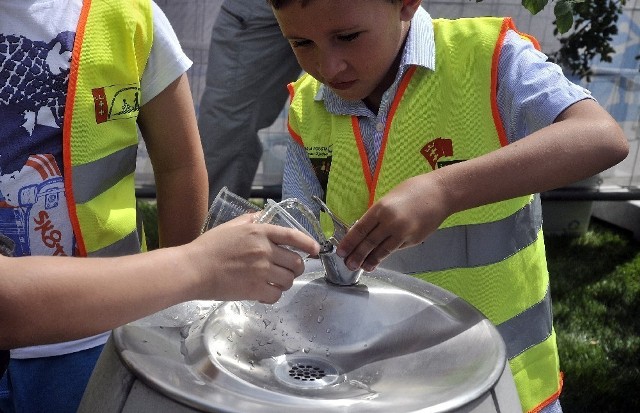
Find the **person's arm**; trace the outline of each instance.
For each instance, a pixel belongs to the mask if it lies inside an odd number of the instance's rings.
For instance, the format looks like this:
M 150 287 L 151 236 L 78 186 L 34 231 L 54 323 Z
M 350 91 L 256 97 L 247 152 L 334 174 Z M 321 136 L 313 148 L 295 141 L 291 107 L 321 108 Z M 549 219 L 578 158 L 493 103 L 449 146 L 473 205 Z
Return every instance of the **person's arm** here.
M 192 98 L 186 74 L 182 75 L 151 100 L 142 106 L 138 122 L 153 166 L 156 188 L 160 245 L 162 247 L 179 245 L 188 242 L 197 237 L 206 215 L 208 198 L 208 181 Z
M 34 256 L 11 258 L 0 255 L 0 349 L 4 349 L 71 340 L 105 331 L 178 303 L 194 299 L 233 300 L 245 299 L 273 303 L 292 285 L 294 278 L 304 271 L 304 264 L 299 254 L 278 245 L 289 245 L 313 255 L 319 252 L 318 242 L 298 231 L 274 225 L 254 224 L 250 215 L 245 215 L 208 231 L 191 243 L 182 246 L 160 249 L 145 253 L 115 258 L 83 258 Z
M 423 240 L 437 228 L 451 214 L 479 206 L 524 195 L 546 191 L 592 176 L 620 162 L 627 156 L 629 148 L 624 133 L 612 117 L 597 102 L 586 98 L 570 106 L 559 115 L 554 123 L 518 141 L 480 157 L 451 165 L 409 179 L 400 184 L 373 205 L 353 227 L 339 245 L 338 254 L 346 258 L 347 265 L 353 269 L 361 267 L 370 271 L 393 251 L 399 248 L 415 245 Z

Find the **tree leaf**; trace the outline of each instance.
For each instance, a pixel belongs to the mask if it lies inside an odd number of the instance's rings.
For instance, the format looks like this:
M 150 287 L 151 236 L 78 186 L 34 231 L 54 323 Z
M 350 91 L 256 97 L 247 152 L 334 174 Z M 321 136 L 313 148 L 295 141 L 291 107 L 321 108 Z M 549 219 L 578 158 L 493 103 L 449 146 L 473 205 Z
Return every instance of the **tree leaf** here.
M 534 15 L 541 11 L 548 4 L 548 0 L 522 0 L 522 6 L 526 8 L 530 13 Z
M 559 33 L 563 34 L 570 30 L 573 24 L 573 10 L 571 2 L 567 0 L 557 0 L 557 1 L 554 7 L 554 12 L 556 19 L 556 26 L 559 32 Z

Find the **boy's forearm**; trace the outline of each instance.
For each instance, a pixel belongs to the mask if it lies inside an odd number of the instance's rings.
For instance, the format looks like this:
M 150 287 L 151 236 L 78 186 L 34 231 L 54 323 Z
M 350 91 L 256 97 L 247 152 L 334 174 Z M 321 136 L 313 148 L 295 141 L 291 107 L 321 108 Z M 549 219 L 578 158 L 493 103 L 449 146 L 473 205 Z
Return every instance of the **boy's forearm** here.
M 621 130 L 612 118 L 601 109 L 592 107 L 597 103 L 591 101 L 582 101 L 565 111 L 557 122 L 527 137 L 481 157 L 450 165 L 435 171 L 447 195 L 448 203 L 452 209 L 452 213 L 490 203 L 519 196 L 551 190 L 592 176 L 618 163 L 625 158 L 628 152 L 628 144 Z
M 125 323 L 162 309 L 174 303 L 188 300 L 193 294 L 192 288 L 197 282 L 197 274 L 187 266 L 181 251 L 164 249 L 161 253 L 156 251 L 129 257 L 90 259 L 63 257 L 41 257 L 1 258 L 0 264 L 18 276 L 0 275 L 0 349 L 13 348 L 34 344 L 58 342 L 85 337 L 112 329 Z

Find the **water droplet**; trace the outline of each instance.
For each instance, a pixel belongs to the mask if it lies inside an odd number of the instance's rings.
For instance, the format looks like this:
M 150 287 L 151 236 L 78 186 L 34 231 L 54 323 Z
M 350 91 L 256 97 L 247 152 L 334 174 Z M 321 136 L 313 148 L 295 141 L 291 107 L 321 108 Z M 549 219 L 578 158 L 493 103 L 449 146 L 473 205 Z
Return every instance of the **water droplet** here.
M 324 318 L 321 314 L 319 317 L 318 315 L 317 322 L 320 323 L 324 320 Z
M 302 349 L 303 353 L 309 353 L 310 351 L 310 349 L 308 348 L 304 348 Z
M 291 354 L 297 352 L 298 350 L 297 348 L 289 347 L 285 346 L 285 354 Z

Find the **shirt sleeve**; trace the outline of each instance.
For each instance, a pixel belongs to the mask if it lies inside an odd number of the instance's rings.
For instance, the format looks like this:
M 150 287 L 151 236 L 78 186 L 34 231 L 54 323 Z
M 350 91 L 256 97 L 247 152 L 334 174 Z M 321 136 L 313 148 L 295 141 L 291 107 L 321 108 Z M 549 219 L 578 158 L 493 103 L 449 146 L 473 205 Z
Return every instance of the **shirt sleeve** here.
M 324 190 L 323 192 L 321 185 L 316 176 L 306 151 L 303 147 L 294 140 L 290 138 L 287 148 L 286 160 L 283 174 L 282 195 L 282 199 L 296 198 L 311 209 L 315 216 L 319 216 L 320 210 L 318 205 L 312 200 L 312 196 L 317 196 L 322 199 Z M 313 230 L 305 220 L 298 220 L 309 230 Z
M 509 31 L 506 36 L 504 44 L 501 51 L 498 70 L 498 83 L 497 98 L 498 106 L 507 136 L 508 141 L 512 143 L 538 130 L 551 124 L 561 112 L 571 105 L 581 100 L 592 97 L 588 90 L 570 81 L 563 73 L 561 68 L 557 64 L 550 62 L 545 54 L 535 49 L 529 41 L 524 39 L 514 31 Z
M 153 39 L 150 55 L 141 80 L 142 98 L 142 106 L 155 97 L 170 84 L 189 69 L 193 63 L 184 52 L 180 44 L 176 34 L 165 14 L 156 3 L 152 0 L 153 24 L 154 28 Z

